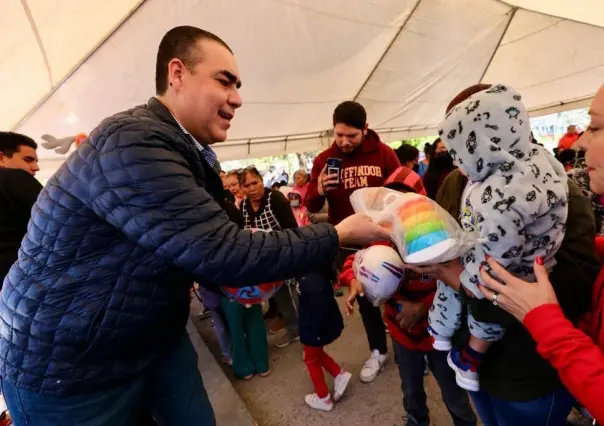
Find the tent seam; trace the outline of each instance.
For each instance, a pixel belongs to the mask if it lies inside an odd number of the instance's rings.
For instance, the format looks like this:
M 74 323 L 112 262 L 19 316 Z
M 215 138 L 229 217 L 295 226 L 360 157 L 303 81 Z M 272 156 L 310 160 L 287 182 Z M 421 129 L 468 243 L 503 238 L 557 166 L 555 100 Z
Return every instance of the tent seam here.
M 546 16 L 563 20 L 593 27 L 595 28 L 604 29 L 604 26 L 601 26 L 594 24 L 565 17 L 545 13 L 532 9 L 525 8 L 513 5 L 509 1 L 505 0 L 495 0 L 509 7 L 511 7 Z
M 39 31 L 28 4 L 26 0 L 21 0 L 21 4 L 29 22 L 32 31 L 36 40 L 46 68 L 49 80 L 49 85 L 52 89 L 53 84 L 52 69 L 51 69 L 47 53 Z
M 483 73 L 477 83 L 482 83 L 484 78 L 488 71 L 500 47 L 503 40 L 518 9 L 519 8 L 515 7 L 508 12 L 510 16 L 506 25 L 495 48 L 494 48 L 490 58 L 484 69 Z
M 423 0 L 417 0 L 417 2 L 407 17 L 391 40 L 365 80 L 353 98 L 354 101 L 356 101 L 386 56 L 391 49 L 394 44 L 398 39 L 402 32 L 417 10 L 422 1 Z

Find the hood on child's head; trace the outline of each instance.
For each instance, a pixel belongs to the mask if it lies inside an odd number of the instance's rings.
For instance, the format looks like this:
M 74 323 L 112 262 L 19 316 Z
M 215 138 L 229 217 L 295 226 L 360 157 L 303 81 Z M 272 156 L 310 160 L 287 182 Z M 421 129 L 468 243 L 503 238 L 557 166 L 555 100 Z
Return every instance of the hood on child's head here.
M 511 87 L 500 84 L 474 94 L 451 109 L 438 127 L 439 134 L 458 166 L 471 181 L 482 181 L 496 171 L 506 172 L 514 168 L 515 163 L 530 158 L 534 153 L 530 141 L 531 132 L 528 112 L 521 100 L 521 96 Z
M 425 196 L 427 195 L 421 178 L 418 174 L 409 168 L 404 166 L 401 166 L 394 171 L 388 178 L 384 184 L 384 187 L 399 191 L 400 192 L 413 192 Z

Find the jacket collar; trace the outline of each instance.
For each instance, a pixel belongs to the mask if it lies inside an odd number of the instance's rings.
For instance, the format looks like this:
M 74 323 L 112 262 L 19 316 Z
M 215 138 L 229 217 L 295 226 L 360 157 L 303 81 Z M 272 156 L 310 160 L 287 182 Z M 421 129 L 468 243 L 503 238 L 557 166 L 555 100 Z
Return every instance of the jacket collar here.
M 155 97 L 151 97 L 147 103 L 148 108 L 164 122 L 174 127 L 180 133 L 184 133 L 187 139 L 189 139 L 196 145 L 200 145 L 201 149 L 212 149 L 207 144 L 198 142 L 176 119 L 170 110 L 159 100 Z M 217 161 L 213 168 L 210 166 L 215 172 L 219 174 L 221 167 L 219 161 Z M 196 150 L 200 151 L 199 146 Z M 203 155 L 201 155 L 202 159 Z
M 147 103 L 148 108 L 164 122 L 169 124 L 177 129 L 181 132 L 181 129 L 168 108 L 160 101 L 155 97 L 151 97 Z

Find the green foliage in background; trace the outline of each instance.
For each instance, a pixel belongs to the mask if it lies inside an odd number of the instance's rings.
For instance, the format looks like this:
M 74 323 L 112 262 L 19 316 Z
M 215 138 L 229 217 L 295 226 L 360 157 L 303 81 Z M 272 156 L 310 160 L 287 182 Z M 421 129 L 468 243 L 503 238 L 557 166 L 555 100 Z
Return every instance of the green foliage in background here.
M 422 151 L 426 143 L 432 143 L 438 137 L 434 136 L 427 136 L 425 137 L 413 138 L 400 141 L 396 141 L 387 143 L 391 148 L 395 149 L 399 147 L 403 144 L 407 144 L 413 146 Z
M 551 149 L 557 146 L 558 141 L 564 134 L 568 125 L 575 124 L 581 132 L 586 129 L 590 119 L 586 108 L 561 112 L 539 117 L 531 118 L 531 127 L 537 140 L 547 148 Z M 320 151 L 316 150 L 309 152 L 271 156 L 260 158 L 229 161 L 222 163 L 223 170 L 228 171 L 253 165 L 257 167 L 260 172 L 265 173 L 272 165 L 277 170 L 285 169 L 290 175 L 290 182 L 293 177 L 293 173 L 300 168 L 310 171 L 312 167 L 312 162 Z M 414 146 L 422 151 L 426 143 L 432 143 L 437 136 L 428 136 L 386 143 L 395 150 L 404 143 Z

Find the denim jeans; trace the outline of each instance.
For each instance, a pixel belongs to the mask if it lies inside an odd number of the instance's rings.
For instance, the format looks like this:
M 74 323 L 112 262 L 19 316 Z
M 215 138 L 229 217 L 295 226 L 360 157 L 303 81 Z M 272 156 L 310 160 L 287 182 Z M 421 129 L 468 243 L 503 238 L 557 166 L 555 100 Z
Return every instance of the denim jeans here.
M 440 351 L 431 351 L 426 353 L 421 351 L 414 351 L 406 348 L 398 343 L 393 338 L 393 346 L 400 377 L 402 382 L 403 404 L 405 411 L 419 421 L 418 425 L 429 425 L 428 408 L 426 404 L 427 399 L 424 387 L 424 372 L 425 364 L 424 355 L 428 360 L 430 369 L 440 387 L 442 398 L 453 420 L 454 426 L 476 426 L 477 422 L 476 417 L 471 407 L 467 392 L 457 386 L 455 372 L 448 366 L 446 358 L 447 353 Z
M 190 425 L 197 426 L 216 426 L 214 414 L 197 367 L 197 355 L 186 333 L 178 346 L 157 365 L 142 376 L 120 386 L 96 393 L 62 397 L 40 394 L 22 389 L 6 381 L 2 382 L 2 391 L 15 426 L 130 426 L 134 424 L 135 410 L 142 406 L 151 413 L 160 426 Z
M 380 354 L 384 355 L 387 354 L 387 346 L 386 329 L 380 308 L 373 305 L 366 296 L 357 296 L 357 301 L 359 305 L 359 309 L 368 341 L 370 351 L 378 350 Z
M 563 426 L 567 424 L 566 420 L 574 404 L 574 399 L 565 389 L 561 389 L 546 396 L 527 401 L 518 402 L 510 401 L 505 401 L 490 395 L 484 391 L 474 392 L 470 392 L 471 397 L 475 405 L 478 414 L 485 426 Z
M 230 360 L 232 357 L 232 345 L 227 323 L 226 316 L 221 306 L 217 309 L 210 309 L 215 331 L 221 351 L 222 355 Z

